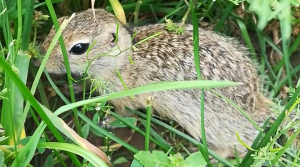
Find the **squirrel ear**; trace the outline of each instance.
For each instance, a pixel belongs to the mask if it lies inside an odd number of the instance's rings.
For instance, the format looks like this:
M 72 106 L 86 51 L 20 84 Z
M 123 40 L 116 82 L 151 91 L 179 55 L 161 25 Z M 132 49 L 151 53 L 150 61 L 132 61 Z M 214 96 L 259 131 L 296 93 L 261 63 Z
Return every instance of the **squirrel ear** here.
M 115 33 L 111 33 L 110 36 L 110 47 L 115 47 L 118 41 L 118 39 Z
M 109 33 L 118 35 L 118 37 L 121 32 L 122 26 L 122 24 L 120 23 L 116 23 L 118 24 L 111 24 L 109 27 Z
M 60 26 L 64 20 L 69 18 L 69 16 L 65 16 L 58 18 L 58 22 Z M 53 24 L 52 29 L 54 29 L 54 25 Z
M 108 32 L 109 33 L 111 34 L 111 38 L 114 40 L 110 42 L 114 42 L 114 43 L 119 41 L 123 39 L 122 38 L 125 36 L 123 35 L 129 33 L 125 27 L 120 23 L 118 22 L 119 23 L 109 25 Z M 118 41 L 115 41 L 116 40 Z
M 111 45 L 112 45 L 112 47 L 121 39 L 119 38 L 123 35 L 120 35 L 121 31 L 119 30 L 122 28 L 121 25 L 117 25 L 121 23 L 116 23 L 118 24 L 111 24 L 108 29 L 108 30 L 110 34 L 109 36 Z
M 112 39 L 110 42 L 112 43 L 116 42 L 117 38 L 115 33 L 111 33 Z
M 60 17 L 58 20 L 59 25 L 61 25 L 64 20 L 69 18 L 69 16 L 62 16 L 64 17 Z

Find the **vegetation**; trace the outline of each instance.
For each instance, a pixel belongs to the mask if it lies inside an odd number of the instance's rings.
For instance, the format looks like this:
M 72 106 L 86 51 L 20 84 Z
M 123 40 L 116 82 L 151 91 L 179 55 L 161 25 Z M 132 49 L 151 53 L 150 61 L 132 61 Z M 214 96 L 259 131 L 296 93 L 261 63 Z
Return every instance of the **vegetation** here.
M 211 88 L 236 84 L 229 82 L 200 81 L 201 69 L 197 69 L 198 81 L 184 81 L 184 84 L 168 83 L 159 83 L 155 85 L 150 85 L 121 92 L 112 92 L 108 94 L 91 98 L 91 94 L 80 99 L 75 98 L 73 89 L 70 89 L 70 99 L 66 98 L 44 70 L 45 62 L 41 64 L 40 68 L 33 66 L 30 60 L 39 55 L 39 45 L 54 23 L 58 31 L 45 55 L 49 55 L 56 42 L 60 43 L 64 49 L 63 41 L 59 36 L 67 21 L 58 29 L 57 17 L 84 10 L 91 7 L 91 1 L 69 0 L 45 0 L 45 2 L 33 0 L 0 0 L 0 69 L 1 127 L 0 166 L 53 166 L 57 164 L 64 166 L 105 166 L 108 162 L 107 155 L 113 165 L 127 164 L 129 166 L 154 166 L 158 164 L 162 166 L 236 166 L 300 166 L 299 135 L 300 131 L 299 124 L 299 73 L 300 67 L 298 58 L 300 41 L 299 30 L 299 1 L 295 0 L 243 0 L 188 1 L 182 0 L 128 0 L 124 1 L 110 0 L 95 1 L 94 8 L 104 8 L 110 12 L 114 12 L 122 23 L 130 25 L 142 25 L 150 23 L 166 23 L 171 30 L 181 33 L 185 22 L 193 23 L 194 28 L 199 26 L 241 39 L 250 50 L 260 70 L 260 74 L 265 81 L 261 86 L 265 94 L 277 104 L 273 109 L 277 119 L 271 123 L 266 119 L 263 133 L 259 134 L 251 146 L 245 145 L 249 150 L 247 156 L 241 159 L 226 160 L 206 148 L 205 139 L 202 145 L 184 133 L 174 122 L 151 116 L 151 99 L 145 113 L 128 108 L 128 112 L 134 113 L 136 117 L 123 118 L 109 110 L 113 109 L 105 101 L 119 97 L 130 96 L 145 92 L 187 88 Z M 110 126 L 117 128 L 112 130 L 98 124 L 109 113 Z M 69 78 L 57 78 L 55 82 L 67 82 L 71 88 L 75 79 Z M 103 83 L 92 80 L 91 86 L 106 87 L 108 83 Z M 118 129 L 128 132 L 126 137 L 118 135 Z M 181 22 L 182 27 L 174 27 L 172 22 Z M 215 158 L 219 162 L 210 162 L 209 154 Z M 293 120 L 289 118 L 289 114 L 295 115 Z M 67 70 L 69 77 L 71 70 Z M 135 145 L 140 142 L 142 146 Z M 194 36 L 199 32 L 195 31 Z

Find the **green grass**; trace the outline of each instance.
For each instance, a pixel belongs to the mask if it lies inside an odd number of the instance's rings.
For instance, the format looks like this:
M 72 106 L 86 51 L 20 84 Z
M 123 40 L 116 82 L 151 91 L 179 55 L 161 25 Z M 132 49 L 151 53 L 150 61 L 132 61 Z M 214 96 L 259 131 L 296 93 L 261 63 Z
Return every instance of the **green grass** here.
M 104 8 L 108 11 L 113 12 L 124 22 L 131 25 L 142 25 L 150 23 L 165 23 L 165 17 L 175 22 L 185 21 L 192 23 L 195 28 L 199 26 L 198 22 L 206 22 L 211 25 L 213 30 L 230 36 L 234 36 L 241 39 L 253 54 L 251 58 L 256 62 L 260 73 L 265 79 L 262 88 L 267 97 L 274 101 L 279 100 L 278 104 L 279 108 L 274 108 L 274 114 L 279 117 L 271 125 L 266 120 L 265 125 L 271 126 L 260 133 L 250 147 L 254 150 L 260 150 L 260 155 L 250 150 L 243 159 L 231 160 L 226 160 L 207 148 L 206 139 L 202 139 L 203 145 L 174 127 L 176 124 L 153 117 L 151 102 L 145 107 L 147 114 L 128 108 L 126 109 L 139 117 L 132 119 L 123 118 L 113 112 L 109 115 L 124 123 L 113 122 L 121 127 L 127 126 L 146 138 L 144 149 L 139 149 L 115 136 L 108 129 L 98 126 L 100 115 L 111 109 L 106 102 L 112 99 L 149 92 L 176 89 L 205 88 L 207 92 L 209 88 L 235 85 L 231 82 L 201 81 L 201 70 L 199 66 L 199 44 L 195 43 L 194 53 L 198 81 L 165 82 L 149 85 L 120 92 L 110 92 L 104 95 L 91 98 L 91 95 L 85 96 L 83 100 L 77 101 L 74 94 L 74 90 L 70 89 L 70 100 L 65 97 L 44 70 L 45 64 L 56 42 L 60 43 L 67 69 L 67 75 L 71 76 L 67 54 L 63 39 L 59 36 L 67 21 L 59 27 L 57 18 L 62 15 L 84 10 L 90 7 L 88 1 L 71 0 L 65 1 L 60 0 L 54 1 L 47 0 L 43 3 L 37 3 L 33 0 L 0 0 L 0 54 L 1 124 L 7 139 L 1 138 L 1 165 L 16 166 L 41 166 L 47 162 L 46 166 L 57 164 L 64 166 L 71 166 L 64 161 L 69 158 L 74 166 L 86 165 L 87 161 L 97 166 L 105 166 L 104 160 L 94 154 L 101 155 L 95 147 L 84 139 L 90 134 L 94 134 L 105 141 L 105 154 L 113 158 L 111 162 L 115 164 L 126 159 L 131 162 L 133 158 L 132 154 L 139 155 L 138 151 L 151 150 L 151 145 L 155 143 L 155 150 L 163 151 L 169 157 L 174 159 L 173 155 L 179 152 L 186 157 L 191 157 L 187 143 L 190 143 L 201 152 L 205 161 L 211 166 L 219 165 L 209 162 L 209 154 L 220 162 L 219 166 L 261 166 L 261 164 L 268 166 L 298 166 L 300 159 L 299 143 L 296 147 L 294 142 L 299 136 L 299 120 L 290 126 L 285 115 L 286 111 L 294 111 L 299 118 L 298 104 L 300 89 L 296 84 L 299 78 L 300 65 L 293 64 L 289 59 L 297 54 L 300 41 L 300 36 L 291 36 L 292 24 L 299 24 L 297 17 L 292 17 L 296 12 L 294 5 L 298 5 L 295 1 L 287 0 L 270 4 L 265 1 L 257 0 L 242 2 L 245 8 L 243 16 L 238 15 L 236 11 L 240 8 L 229 1 L 196 1 L 195 7 L 190 10 L 184 0 L 174 1 L 157 0 L 132 1 L 134 0 L 125 1 L 120 4 L 116 0 L 106 1 L 95 1 L 95 8 Z M 52 24 L 51 20 L 55 26 L 57 33 L 46 53 L 43 61 L 39 69 L 30 65 L 30 59 L 37 54 L 32 46 L 40 43 Z M 283 40 L 278 44 L 274 44 L 270 30 L 263 30 L 272 20 L 278 23 L 278 35 Z M 51 16 L 49 21 L 34 20 L 33 9 L 40 10 Z M 48 99 L 48 94 L 43 87 L 50 84 L 65 104 L 62 105 L 58 98 Z M 127 150 L 127 154 L 120 154 L 116 151 L 110 151 L 111 141 L 118 143 Z M 66 119 L 71 118 L 77 133 L 66 127 L 65 123 L 60 118 Z M 291 136 L 285 137 L 286 142 L 274 141 L 283 137 L 292 126 L 295 130 Z M 270 62 L 271 49 L 282 58 L 277 62 Z M 284 93 L 284 88 L 291 88 L 287 96 L 281 98 L 280 93 Z M 71 77 L 67 77 L 67 84 L 72 88 L 73 82 Z M 204 123 L 202 118 L 201 129 L 204 137 L 205 130 Z M 165 130 L 163 134 L 157 131 L 157 127 L 161 127 Z M 48 83 L 41 79 L 42 74 L 48 78 Z M 45 152 L 44 147 L 54 151 L 50 154 Z M 93 120 L 86 116 L 93 111 Z M 194 38 L 197 42 L 198 32 L 194 31 Z M 47 161 L 38 162 L 41 157 L 47 158 Z M 199 114 L 204 118 L 204 111 L 199 110 Z M 175 161 L 183 161 L 181 157 L 176 157 Z M 100 114 L 95 111 L 100 104 Z M 36 22 L 40 23 L 44 22 L 42 29 Z M 195 160 L 188 158 L 184 160 L 186 162 Z M 237 111 L 243 112 L 237 105 Z M 201 107 L 206 104 L 202 100 Z M 38 96 L 32 96 L 38 91 Z M 273 10 L 270 5 L 275 5 Z M 137 162 L 133 161 L 137 165 L 141 165 Z M 257 14 L 255 19 L 253 13 Z M 174 141 L 173 145 L 170 141 Z

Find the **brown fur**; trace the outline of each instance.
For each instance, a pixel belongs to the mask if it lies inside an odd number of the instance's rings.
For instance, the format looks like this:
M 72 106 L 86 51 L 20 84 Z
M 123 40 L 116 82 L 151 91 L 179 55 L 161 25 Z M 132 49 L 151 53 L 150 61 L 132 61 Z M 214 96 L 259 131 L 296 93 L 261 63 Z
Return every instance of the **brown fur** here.
M 98 56 L 89 69 L 91 76 L 114 84 L 113 91 L 125 90 L 115 70 L 118 69 L 127 87 L 132 88 L 160 81 L 172 81 L 193 80 L 197 79 L 194 62 L 193 47 L 192 26 L 188 24 L 185 33 L 180 35 L 165 30 L 163 24 L 157 24 L 139 27 L 135 27 L 132 31 L 137 31 L 135 38 L 137 42 L 149 36 L 162 32 L 159 36 L 139 44 L 135 52 L 131 47 L 131 35 L 127 28 L 120 24 L 118 35 L 118 46 L 122 51 L 118 50 L 112 41 L 113 37 L 110 33 L 115 33 L 118 22 L 113 15 L 100 9 L 96 9 L 96 19 L 93 18 L 92 10 L 90 9 L 76 15 L 63 32 L 63 37 L 68 52 L 77 41 L 97 42 L 88 55 L 73 55 L 69 53 L 69 60 L 72 73 L 81 74 L 85 71 L 87 62 Z M 228 98 L 248 113 L 259 125 L 268 117 L 269 113 L 265 98 L 259 91 L 259 78 L 257 71 L 249 57 L 247 49 L 232 38 L 224 37 L 210 31 L 199 29 L 200 55 L 200 63 L 203 80 L 227 80 L 245 83 L 244 85 L 232 87 L 214 89 Z M 209 148 L 215 151 L 224 157 L 234 156 L 234 148 L 235 146 L 242 157 L 247 150 L 240 143 L 235 134 L 237 130 L 242 140 L 251 145 L 258 132 L 248 120 L 233 107 L 210 91 L 205 91 L 205 121 L 204 119 Z M 153 108 L 160 114 L 174 120 L 187 130 L 195 139 L 201 141 L 200 122 L 200 90 L 195 89 L 191 90 L 175 90 L 137 95 L 134 102 L 128 97 L 110 101 L 114 106 L 117 112 L 125 114 L 124 106 L 136 108 L 146 106 L 148 96 L 154 95 Z M 61 50 L 57 43 L 46 65 L 47 71 L 54 74 L 66 74 Z M 42 48 L 47 49 L 55 33 L 53 28 L 44 43 Z M 129 54 L 135 63 L 129 63 Z

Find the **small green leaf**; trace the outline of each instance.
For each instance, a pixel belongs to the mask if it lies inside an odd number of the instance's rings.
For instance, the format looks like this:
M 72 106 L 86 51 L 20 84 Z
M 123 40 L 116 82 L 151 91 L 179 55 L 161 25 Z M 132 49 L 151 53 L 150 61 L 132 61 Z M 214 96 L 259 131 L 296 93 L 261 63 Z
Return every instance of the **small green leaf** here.
M 132 162 L 130 167 L 143 167 L 143 166 L 138 160 L 134 159 Z
M 110 124 L 111 126 L 119 128 L 128 127 L 128 125 L 127 125 L 123 122 L 119 120 L 116 120 L 111 123 Z M 136 123 L 137 119 L 133 117 L 128 117 L 123 119 L 125 120 L 129 123 L 133 125 Z
M 99 123 L 100 118 L 99 114 L 95 114 L 93 117 L 93 122 L 97 124 Z
M 43 154 L 45 150 L 45 148 L 37 148 L 38 152 L 41 154 Z M 46 139 L 43 137 L 42 136 L 39 140 L 39 144 L 41 142 L 46 142 Z
M 31 138 L 31 136 L 28 136 L 20 140 L 19 144 L 24 145 L 24 146 L 28 143 Z
M 149 151 L 140 151 L 140 152 L 134 155 L 134 156 L 140 163 L 146 167 L 159 166 L 166 166 L 170 164 L 170 161 L 167 155 L 164 153 L 160 151 L 153 151 L 152 155 Z
M 183 166 L 184 162 L 184 158 L 180 153 L 176 153 L 178 154 L 170 155 L 169 159 L 171 160 L 171 165 L 179 166 Z
M 105 135 L 104 135 L 93 127 L 90 127 L 90 132 L 95 135 L 99 137 L 105 137 Z
M 88 124 L 84 124 L 86 125 L 82 126 L 81 130 L 82 132 L 83 137 L 82 135 L 82 137 L 86 139 L 88 137 L 90 130 L 90 125 Z
M 118 158 L 114 161 L 113 165 L 114 163 L 114 165 L 121 164 L 129 161 L 124 157 L 123 156 Z
M 46 160 L 43 166 L 44 167 L 53 167 L 54 165 L 54 157 L 53 159 L 54 153 L 50 153 L 52 154 L 48 155 Z
M 158 161 L 162 163 L 163 164 L 169 164 L 170 163 L 170 159 L 169 161 L 168 157 L 164 152 L 160 151 L 155 151 L 155 149 L 152 153 L 153 157 L 154 158 Z
M 185 167 L 196 167 L 194 166 L 200 167 L 204 167 L 208 164 L 207 163 L 204 158 L 202 154 L 200 153 L 202 152 L 196 152 L 192 154 L 187 158 L 186 157 L 185 163 Z

